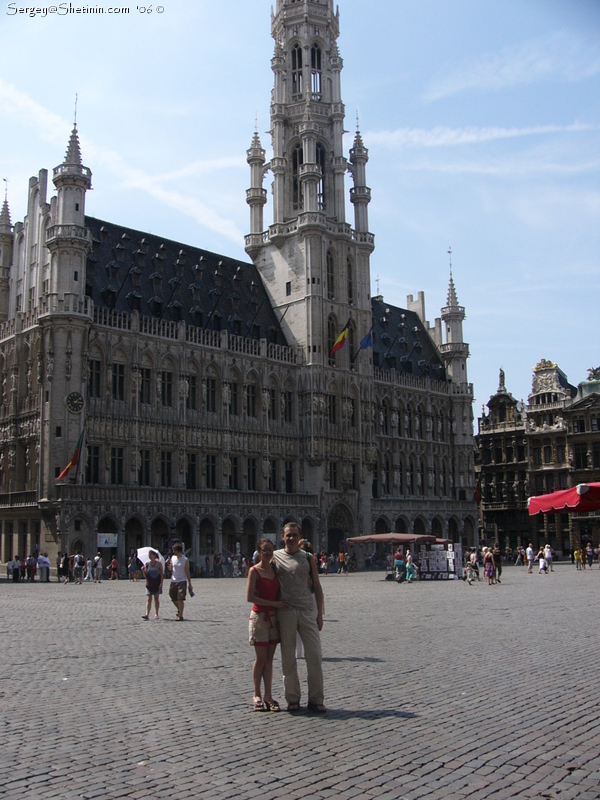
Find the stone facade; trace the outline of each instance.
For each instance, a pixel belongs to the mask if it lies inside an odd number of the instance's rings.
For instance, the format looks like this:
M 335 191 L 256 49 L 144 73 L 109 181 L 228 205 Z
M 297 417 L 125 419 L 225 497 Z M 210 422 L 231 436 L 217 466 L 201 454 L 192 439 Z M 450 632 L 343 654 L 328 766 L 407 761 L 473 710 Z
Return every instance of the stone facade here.
M 535 547 L 548 541 L 558 553 L 570 553 L 577 544 L 591 540 L 598 544 L 598 515 L 559 514 L 528 517 L 527 502 L 528 496 L 543 494 L 600 479 L 600 380 L 583 381 L 577 389 L 569 384 L 566 376 L 554 362 L 543 359 L 533 369 L 532 389 L 526 406 L 516 401 L 506 389 L 504 375 L 502 371 L 498 390 L 488 403 L 489 414 L 483 410 L 476 439 L 478 484 L 481 497 L 480 516 L 483 542 L 500 542 L 501 547 L 514 548 L 532 541 Z
M 461 333 L 465 313 L 450 277 L 447 304 L 433 326 L 427 322 L 422 292 L 400 309 L 370 295 L 369 261 L 375 238 L 368 228 L 367 152 L 358 129 L 347 161 L 342 146 L 344 115 L 339 76 L 343 65 L 336 44 L 340 22 L 331 2 L 279 0 L 272 21 L 274 86 L 271 109 L 273 155 L 269 163 L 256 132 L 247 155 L 252 180 L 247 195 L 251 224 L 245 247 L 253 263 L 241 262 L 84 215 L 92 172 L 82 164 L 77 128 L 73 129 L 64 162 L 52 172 L 56 195 L 47 202 L 47 171 L 30 180 L 27 217 L 12 227 L 6 201 L 0 217 L 0 507 L 2 560 L 33 550 L 95 553 L 98 534 L 114 536 L 121 565 L 132 548 L 149 544 L 163 549 L 174 537 L 182 539 L 196 563 L 217 552 L 251 552 L 260 533 L 276 533 L 286 520 L 297 520 L 315 547 L 333 550 L 345 536 L 388 530 L 430 532 L 474 545 L 477 531 L 473 487 L 472 389 L 465 370 L 469 351 Z M 263 231 L 264 176 L 273 174 L 273 223 Z M 345 221 L 345 173 L 353 178 L 354 227 Z M 57 477 L 72 457 L 84 430 L 80 462 L 58 483 Z M 345 330 L 345 346 L 331 355 L 333 344 Z

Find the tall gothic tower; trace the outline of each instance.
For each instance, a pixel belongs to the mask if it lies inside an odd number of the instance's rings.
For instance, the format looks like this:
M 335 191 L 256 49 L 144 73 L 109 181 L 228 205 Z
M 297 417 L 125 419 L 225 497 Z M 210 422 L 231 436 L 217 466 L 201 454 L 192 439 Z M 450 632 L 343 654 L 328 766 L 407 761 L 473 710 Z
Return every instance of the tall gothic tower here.
M 257 132 L 253 138 L 247 159 L 251 169 L 251 188 L 246 192 L 251 211 L 251 232 L 246 238 L 246 251 L 259 269 L 290 343 L 304 351 L 307 365 L 348 367 L 357 342 L 371 327 L 369 256 L 374 247 L 374 237 L 368 230 L 368 207 L 371 191 L 366 185 L 367 150 L 357 130 L 349 161 L 343 155 L 344 112 L 340 78 L 343 63 L 338 51 L 339 15 L 334 12 L 332 0 L 277 0 L 277 9 L 272 18 L 274 88 L 272 94 L 271 113 L 272 159 L 268 164 Z M 262 178 L 271 170 L 273 223 L 263 232 L 263 205 L 268 201 Z M 355 183 L 349 194 L 355 210 L 354 228 L 345 222 L 345 173 L 349 171 Z M 333 360 L 329 355 L 333 341 L 349 320 L 349 346 Z

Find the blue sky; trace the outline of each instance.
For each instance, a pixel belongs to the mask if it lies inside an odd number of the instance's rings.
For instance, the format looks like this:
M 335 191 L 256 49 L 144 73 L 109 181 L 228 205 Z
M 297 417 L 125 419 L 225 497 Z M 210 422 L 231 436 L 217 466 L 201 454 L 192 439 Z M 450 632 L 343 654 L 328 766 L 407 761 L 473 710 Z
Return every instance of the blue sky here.
M 363 138 L 371 154 L 366 177 L 372 190 L 369 225 L 377 240 L 372 260 L 372 283 L 390 304 L 405 305 L 406 295 L 424 291 L 431 323 L 447 299 L 449 245 L 459 301 L 466 307 L 465 338 L 470 344 L 469 380 L 475 384 L 475 415 L 498 386 L 498 369 L 504 367 L 508 390 L 524 399 L 531 387 L 531 369 L 542 357 L 556 361 L 574 385 L 587 377 L 587 369 L 600 365 L 600 2 L 596 0 L 373 0 L 340 0 L 342 75 L 349 149 L 358 110 Z M 243 237 L 250 223 L 244 194 L 250 179 L 245 157 L 256 119 L 267 151 L 271 73 L 270 3 L 263 0 L 165 0 L 163 13 L 142 13 L 132 4 L 128 15 L 15 15 L 6 2 L 0 10 L 0 169 L 8 184 L 12 222 L 24 217 L 29 176 L 61 163 L 72 121 L 76 92 L 84 163 L 92 169 L 94 190 L 87 197 L 88 214 L 245 260 Z

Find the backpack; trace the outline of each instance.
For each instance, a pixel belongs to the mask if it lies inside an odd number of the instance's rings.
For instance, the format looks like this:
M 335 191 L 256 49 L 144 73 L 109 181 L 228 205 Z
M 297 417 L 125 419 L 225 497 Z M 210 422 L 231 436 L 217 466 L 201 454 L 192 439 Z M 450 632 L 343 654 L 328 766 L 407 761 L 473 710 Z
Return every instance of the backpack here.
M 83 556 L 79 555 L 77 555 L 75 559 L 76 566 L 79 566 L 77 567 L 83 566 L 84 561 Z

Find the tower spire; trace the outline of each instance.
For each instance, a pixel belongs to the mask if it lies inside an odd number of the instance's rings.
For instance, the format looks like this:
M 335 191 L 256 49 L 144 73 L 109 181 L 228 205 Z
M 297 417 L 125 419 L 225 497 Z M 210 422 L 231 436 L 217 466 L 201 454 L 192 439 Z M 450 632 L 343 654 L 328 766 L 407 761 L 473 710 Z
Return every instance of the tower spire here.
M 448 250 L 449 258 L 450 273 L 448 290 L 447 299 L 447 307 L 458 307 L 459 304 L 455 287 L 453 280 L 452 255 L 452 250 L 450 246 Z
M 0 233 L 10 234 L 12 229 L 12 225 L 11 221 L 7 195 L 8 179 L 4 177 L 5 187 L 5 194 L 4 199 L 0 213 Z

